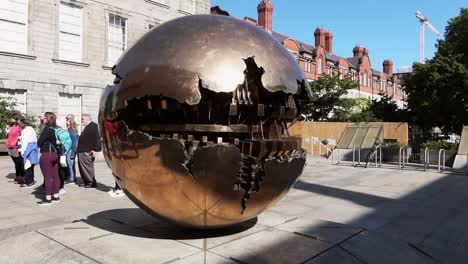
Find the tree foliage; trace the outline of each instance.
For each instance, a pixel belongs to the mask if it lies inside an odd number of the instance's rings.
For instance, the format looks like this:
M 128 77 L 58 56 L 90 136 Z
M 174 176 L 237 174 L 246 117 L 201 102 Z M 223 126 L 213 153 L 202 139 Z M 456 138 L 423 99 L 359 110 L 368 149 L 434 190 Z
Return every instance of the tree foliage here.
M 336 109 L 333 116 L 330 120 L 340 122 L 371 122 L 382 121 L 375 117 L 371 109 L 371 101 L 365 98 L 344 98 L 343 106 Z
M 6 138 L 8 134 L 8 130 L 10 123 L 12 115 L 17 111 L 13 110 L 16 105 L 14 98 L 10 97 L 4 97 L 0 96 L 0 139 Z
M 408 95 L 408 112 L 413 123 L 419 125 L 424 131 L 428 131 L 433 127 L 437 126 L 441 128 L 443 132 L 447 134 L 451 132 L 459 133 L 463 124 L 468 125 L 468 54 L 466 54 L 468 43 L 468 9 L 463 8 L 460 12 L 460 15 L 450 20 L 446 28 L 446 32 L 443 40 L 438 40 L 436 56 L 425 64 L 415 63 L 413 67 L 413 73 L 405 76 L 404 80 L 405 90 Z
M 380 99 L 373 99 L 371 104 L 370 109 L 375 117 L 380 120 L 387 122 L 403 122 L 407 121 L 406 118 L 406 111 L 399 109 L 397 104 L 393 99 L 393 97 L 388 95 L 384 93 L 379 93 Z
M 304 114 L 306 116 L 306 120 L 311 121 L 322 121 L 329 120 L 333 114 L 339 111 L 345 111 L 355 106 L 354 99 L 346 98 L 345 96 L 348 92 L 348 90 L 357 88 L 358 84 L 349 78 L 341 80 L 338 76 L 321 75 L 317 80 L 310 83 L 310 86 L 313 93 L 313 97 L 305 109 Z
M 12 97 L 4 97 L 0 96 L 0 139 L 8 138 L 7 137 L 11 119 L 14 113 L 18 113 L 25 118 L 28 123 L 35 129 L 37 130 L 38 126 L 38 125 L 34 117 L 30 116 L 29 116 L 14 109 L 17 104 L 16 103 L 16 99 Z

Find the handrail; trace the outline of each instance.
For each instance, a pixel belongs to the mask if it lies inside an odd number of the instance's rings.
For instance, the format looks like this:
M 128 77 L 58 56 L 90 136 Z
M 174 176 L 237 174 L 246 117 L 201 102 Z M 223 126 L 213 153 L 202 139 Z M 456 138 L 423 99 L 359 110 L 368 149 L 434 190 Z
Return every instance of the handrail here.
M 319 144 L 319 154 L 321 157 L 322 153 L 322 148 L 325 148 L 327 153 L 326 154 L 328 157 L 329 153 L 330 153 L 334 152 L 330 149 L 324 144 L 318 139 L 320 138 L 315 137 L 311 137 L 311 146 L 312 145 L 315 143 L 317 143 Z M 313 144 L 312 142 L 314 142 Z M 312 153 L 313 155 L 313 152 Z
M 444 149 L 440 149 L 439 151 L 438 162 L 438 171 L 439 173 L 443 171 L 445 171 L 446 152 Z M 443 163 L 442 168 L 441 170 L 441 157 L 443 153 L 443 161 L 442 159 Z

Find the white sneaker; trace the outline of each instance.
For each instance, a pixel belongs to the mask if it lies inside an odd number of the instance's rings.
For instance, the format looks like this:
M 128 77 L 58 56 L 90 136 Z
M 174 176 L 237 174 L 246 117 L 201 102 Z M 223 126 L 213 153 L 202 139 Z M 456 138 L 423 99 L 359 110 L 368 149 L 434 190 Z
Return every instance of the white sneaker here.
M 112 191 L 114 192 L 108 194 L 112 197 L 121 197 L 125 196 L 125 193 L 121 190 L 115 190 L 117 191 Z
M 60 195 L 62 195 L 66 193 L 67 192 L 63 189 L 60 189 L 59 194 Z

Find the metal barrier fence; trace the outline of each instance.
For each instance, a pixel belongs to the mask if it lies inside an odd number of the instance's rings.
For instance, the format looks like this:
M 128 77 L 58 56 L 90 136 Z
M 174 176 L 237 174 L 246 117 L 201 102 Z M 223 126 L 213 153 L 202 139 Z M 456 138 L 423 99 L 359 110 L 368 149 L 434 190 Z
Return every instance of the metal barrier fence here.
M 410 154 L 409 148 L 405 147 L 401 147 L 399 150 L 398 164 L 398 168 L 403 169 L 409 165 L 414 163 L 410 163 Z M 355 167 L 361 165 L 361 147 L 357 145 L 352 148 L 352 166 Z M 446 155 L 444 149 L 439 149 L 438 161 L 437 170 L 440 174 L 446 170 Z M 331 150 L 332 165 L 337 165 L 341 163 L 340 149 L 339 148 Z M 382 167 L 382 148 L 378 147 L 375 151 L 374 156 L 375 167 Z M 425 172 L 430 168 L 430 151 L 427 147 L 424 151 L 424 157 L 423 166 Z M 411 157 L 413 161 L 421 155 L 412 153 Z M 335 150 L 337 153 L 337 161 L 335 164 Z

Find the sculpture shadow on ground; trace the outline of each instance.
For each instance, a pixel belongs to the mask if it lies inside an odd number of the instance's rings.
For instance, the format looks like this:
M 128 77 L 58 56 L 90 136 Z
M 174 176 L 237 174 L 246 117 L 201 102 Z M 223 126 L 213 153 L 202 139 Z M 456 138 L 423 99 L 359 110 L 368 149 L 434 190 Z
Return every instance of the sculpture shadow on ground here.
M 255 226 L 257 222 L 257 217 L 239 224 L 222 228 L 214 229 L 195 229 L 188 227 L 181 227 L 161 219 L 148 214 L 140 208 L 126 208 L 124 209 L 116 209 L 99 212 L 91 215 L 84 219 L 77 220 L 74 222 L 83 222 L 92 226 L 114 233 L 131 236 L 155 239 L 196 240 L 194 239 L 214 238 L 232 235 L 246 231 Z

